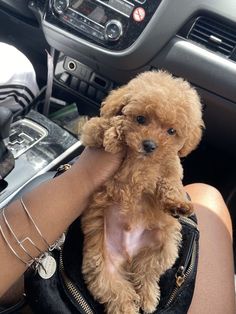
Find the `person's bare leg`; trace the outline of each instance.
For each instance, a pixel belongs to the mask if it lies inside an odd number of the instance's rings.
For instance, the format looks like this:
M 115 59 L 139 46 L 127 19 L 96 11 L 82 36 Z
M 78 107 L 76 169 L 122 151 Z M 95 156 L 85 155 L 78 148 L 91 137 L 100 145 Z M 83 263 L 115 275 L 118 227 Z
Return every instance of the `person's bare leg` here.
M 194 295 L 188 314 L 232 314 L 236 313 L 235 301 L 234 272 L 232 244 L 232 227 L 229 213 L 226 205 L 220 193 L 213 187 L 203 184 L 192 184 L 185 187 L 194 204 L 199 226 L 200 234 L 200 241 L 199 262 Z

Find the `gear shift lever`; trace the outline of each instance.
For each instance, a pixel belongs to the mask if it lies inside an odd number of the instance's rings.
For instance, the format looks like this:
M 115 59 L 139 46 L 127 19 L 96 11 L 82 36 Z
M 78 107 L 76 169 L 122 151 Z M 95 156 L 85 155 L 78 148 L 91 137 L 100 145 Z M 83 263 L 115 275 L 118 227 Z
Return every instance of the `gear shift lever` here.
M 8 108 L 0 106 L 0 141 L 2 141 L 7 138 L 9 137 L 10 129 L 10 125 L 12 121 L 12 117 L 13 117 L 12 113 Z
M 5 142 L 7 142 L 9 137 L 10 131 L 10 127 L 12 120 L 13 116 L 11 111 L 8 108 L 0 106 L 0 179 L 4 178 L 14 167 L 14 158 L 11 152 L 9 151 L 5 145 Z

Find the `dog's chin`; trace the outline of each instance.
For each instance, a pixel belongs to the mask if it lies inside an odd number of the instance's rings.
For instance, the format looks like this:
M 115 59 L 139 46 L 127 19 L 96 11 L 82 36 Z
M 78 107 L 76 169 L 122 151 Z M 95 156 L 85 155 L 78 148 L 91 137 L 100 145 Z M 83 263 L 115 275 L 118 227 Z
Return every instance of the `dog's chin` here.
M 145 149 L 139 148 L 135 148 L 137 149 L 131 148 L 130 149 L 130 153 L 138 158 L 149 158 L 153 156 L 154 154 L 154 152 L 149 152 L 149 153 L 144 150 Z

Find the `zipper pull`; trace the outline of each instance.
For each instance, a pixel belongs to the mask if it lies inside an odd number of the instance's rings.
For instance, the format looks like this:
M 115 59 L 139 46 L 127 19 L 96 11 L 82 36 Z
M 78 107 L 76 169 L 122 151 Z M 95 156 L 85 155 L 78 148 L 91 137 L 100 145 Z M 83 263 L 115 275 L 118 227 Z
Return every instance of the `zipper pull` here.
M 176 285 L 179 287 L 183 284 L 185 280 L 184 267 L 185 266 L 180 266 L 178 270 L 175 275 L 176 281 Z

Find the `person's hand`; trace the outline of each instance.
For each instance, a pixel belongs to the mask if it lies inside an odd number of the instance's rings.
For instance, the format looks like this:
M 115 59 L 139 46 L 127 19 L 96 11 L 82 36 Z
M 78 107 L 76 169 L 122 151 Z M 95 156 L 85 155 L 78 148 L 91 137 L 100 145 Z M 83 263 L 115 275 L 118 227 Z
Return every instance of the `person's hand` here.
M 109 179 L 119 168 L 122 162 L 125 153 L 112 154 L 107 152 L 102 149 L 92 148 L 86 147 L 80 156 L 78 162 L 85 172 L 91 185 L 92 191 L 97 189 L 101 185 Z

